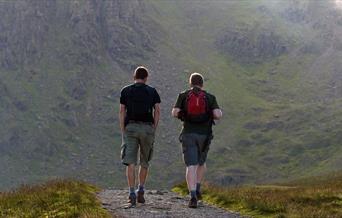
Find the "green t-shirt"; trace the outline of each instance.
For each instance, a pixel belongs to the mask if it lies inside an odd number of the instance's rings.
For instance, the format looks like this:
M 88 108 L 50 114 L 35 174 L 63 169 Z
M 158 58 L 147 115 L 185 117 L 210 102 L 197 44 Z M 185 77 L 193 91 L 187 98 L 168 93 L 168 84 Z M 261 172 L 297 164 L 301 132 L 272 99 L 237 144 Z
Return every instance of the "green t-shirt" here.
M 190 133 L 207 134 L 211 134 L 212 122 L 211 120 L 205 123 L 192 123 L 185 121 L 184 120 L 183 126 L 182 133 Z M 181 92 L 178 96 L 176 103 L 174 107 L 183 110 L 185 109 L 186 100 L 189 89 L 185 91 Z M 206 92 L 208 100 L 209 111 L 210 110 L 219 109 L 219 107 L 215 96 L 207 92 Z

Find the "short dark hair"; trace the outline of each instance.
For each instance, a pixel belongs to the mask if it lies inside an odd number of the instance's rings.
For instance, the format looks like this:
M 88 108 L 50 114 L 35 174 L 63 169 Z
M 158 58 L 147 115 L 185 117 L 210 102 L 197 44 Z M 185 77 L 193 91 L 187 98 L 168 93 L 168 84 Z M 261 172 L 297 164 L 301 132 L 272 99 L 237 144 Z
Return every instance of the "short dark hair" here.
M 201 86 L 201 87 L 203 86 L 203 82 L 204 80 L 202 75 L 198 73 L 194 72 L 196 73 L 192 73 L 190 76 L 189 81 L 190 85 L 195 86 Z
M 144 78 L 148 77 L 148 71 L 144 66 L 140 66 L 136 68 L 134 72 L 134 79 L 146 79 Z

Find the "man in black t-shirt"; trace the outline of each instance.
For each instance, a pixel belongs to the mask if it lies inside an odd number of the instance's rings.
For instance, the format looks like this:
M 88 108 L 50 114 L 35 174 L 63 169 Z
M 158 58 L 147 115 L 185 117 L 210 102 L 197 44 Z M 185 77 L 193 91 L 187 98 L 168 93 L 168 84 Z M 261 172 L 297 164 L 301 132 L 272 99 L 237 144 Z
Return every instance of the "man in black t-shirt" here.
M 148 74 L 146 67 L 139 66 L 134 73 L 134 83 L 125 87 L 121 90 L 120 101 L 120 112 L 119 116 L 122 135 L 121 157 L 123 165 L 127 165 L 126 172 L 129 188 L 129 207 L 134 207 L 136 204 L 136 199 L 140 203 L 145 203 L 144 194 L 144 186 L 148 172 L 149 162 L 152 159 L 155 131 L 158 125 L 160 113 L 160 97 L 155 88 L 146 85 Z M 138 153 L 140 158 L 139 179 L 139 184 L 136 196 L 135 188 L 135 167 L 137 164 L 137 159 Z
M 182 120 L 183 122 L 183 127 L 180 139 L 183 151 L 183 158 L 186 165 L 186 179 L 190 194 L 189 208 L 197 208 L 197 200 L 201 198 L 200 185 L 206 169 L 206 164 L 205 164 L 212 136 L 212 126 L 215 119 L 220 119 L 222 116 L 222 112 L 219 107 L 215 96 L 203 90 L 203 75 L 196 73 L 192 73 L 189 80 L 191 88 L 179 94 L 175 105 L 172 111 L 173 116 Z

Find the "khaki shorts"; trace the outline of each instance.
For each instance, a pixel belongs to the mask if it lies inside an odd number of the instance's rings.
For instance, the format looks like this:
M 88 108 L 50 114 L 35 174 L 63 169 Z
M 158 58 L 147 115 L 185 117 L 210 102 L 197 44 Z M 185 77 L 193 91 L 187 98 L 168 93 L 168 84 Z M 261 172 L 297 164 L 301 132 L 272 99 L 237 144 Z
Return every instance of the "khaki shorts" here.
M 182 144 L 183 158 L 186 165 L 186 166 L 197 165 L 203 165 L 206 161 L 210 143 L 212 138 L 210 136 L 202 134 L 192 133 L 184 133 L 180 135 L 180 140 Z
M 138 123 L 129 123 L 126 128 L 123 139 L 123 143 L 121 147 L 121 157 L 123 165 L 135 164 L 136 166 L 138 158 L 138 153 L 140 157 L 140 164 L 142 167 L 149 168 L 149 162 L 152 158 L 153 152 L 153 147 L 155 135 L 155 129 L 150 124 Z

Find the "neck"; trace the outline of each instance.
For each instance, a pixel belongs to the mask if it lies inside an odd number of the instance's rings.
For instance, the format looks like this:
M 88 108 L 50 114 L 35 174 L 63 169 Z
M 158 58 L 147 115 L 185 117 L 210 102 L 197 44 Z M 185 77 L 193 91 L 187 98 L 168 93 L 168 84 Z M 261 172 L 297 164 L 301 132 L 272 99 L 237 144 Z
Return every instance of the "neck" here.
M 133 83 L 144 83 L 145 85 L 146 81 L 141 79 L 137 79 L 133 81 L 135 82 Z
M 195 88 L 202 89 L 202 87 L 200 86 L 191 86 L 191 88 Z

